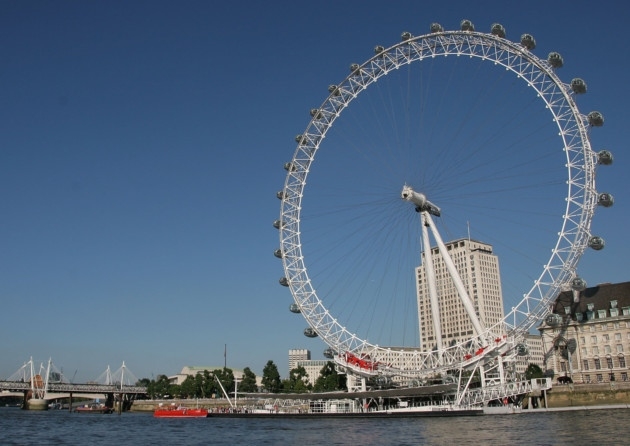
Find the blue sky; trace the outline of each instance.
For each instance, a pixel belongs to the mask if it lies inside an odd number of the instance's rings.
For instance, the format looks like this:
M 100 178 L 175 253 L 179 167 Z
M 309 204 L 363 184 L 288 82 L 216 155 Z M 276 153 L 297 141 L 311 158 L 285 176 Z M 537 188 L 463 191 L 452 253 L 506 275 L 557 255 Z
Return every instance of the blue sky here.
M 289 348 L 308 348 L 320 359 L 323 342 L 302 336 L 306 321 L 286 310 L 291 300 L 288 290 L 278 285 L 282 265 L 272 254 L 279 240 L 271 224 L 280 212 L 276 191 L 282 188 L 285 172 L 282 167 L 295 150 L 294 138 L 309 122 L 308 110 L 324 102 L 327 86 L 347 76 L 349 63 L 367 60 L 376 44 L 388 46 L 398 42 L 403 31 L 424 34 L 432 21 L 454 30 L 465 17 L 485 32 L 494 21 L 504 24 L 512 41 L 527 31 L 537 39 L 541 58 L 554 49 L 565 57 L 561 79 L 585 78 L 590 89 L 584 106 L 602 111 L 607 121 L 593 138 L 593 147 L 612 150 L 616 164 L 598 172 L 598 190 L 615 194 L 615 207 L 598 211 L 592 229 L 607 240 L 605 251 L 586 253 L 578 270 L 589 284 L 627 281 L 626 253 L 629 247 L 625 230 L 630 214 L 623 192 L 628 191 L 626 130 L 629 120 L 627 84 L 630 8 L 615 2 L 560 1 L 538 6 L 511 2 L 450 2 L 441 4 L 407 1 L 391 3 L 374 1 L 177 2 L 157 1 L 1 1 L 0 6 L 0 205 L 3 213 L 0 222 L 0 378 L 8 377 L 30 358 L 53 361 L 68 376 L 82 382 L 98 377 L 108 365 L 117 370 L 123 360 L 138 378 L 178 372 L 185 365 L 223 366 L 225 344 L 229 368 L 251 367 L 258 375 L 271 358 L 286 375 Z M 345 160 L 323 157 L 321 166 L 330 168 L 330 178 L 353 179 L 349 171 L 334 170 Z

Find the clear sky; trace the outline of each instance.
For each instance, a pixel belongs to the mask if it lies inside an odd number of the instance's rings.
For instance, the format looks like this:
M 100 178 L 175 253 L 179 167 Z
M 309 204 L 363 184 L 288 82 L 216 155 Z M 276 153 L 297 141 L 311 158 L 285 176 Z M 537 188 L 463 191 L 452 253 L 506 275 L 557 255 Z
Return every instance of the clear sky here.
M 605 126 L 598 130 L 596 148 L 607 147 L 615 156 L 615 164 L 598 174 L 598 189 L 615 194 L 615 207 L 598 211 L 592 228 L 608 242 L 603 252 L 587 251 L 579 270 L 589 284 L 627 281 L 628 221 L 627 131 L 630 120 L 627 72 L 630 68 L 630 7 L 615 1 L 494 2 L 344 1 L 3 1 L 0 5 L 0 376 L 6 379 L 31 357 L 42 362 L 51 357 L 56 366 L 77 382 L 95 379 L 109 366 L 116 370 L 123 361 L 138 378 L 177 373 L 185 365 L 223 366 L 225 344 L 229 368 L 249 367 L 260 375 L 267 360 L 273 360 L 285 376 L 290 348 L 309 348 L 317 360 L 326 345 L 303 336 L 304 319 L 289 312 L 290 292 L 277 283 L 283 269 L 272 253 L 278 246 L 278 236 L 271 224 L 280 212 L 276 194 L 284 182 L 283 162 L 289 161 L 295 148 L 294 138 L 309 122 L 308 110 L 324 101 L 328 84 L 338 83 L 347 75 L 349 64 L 370 58 L 375 44 L 387 46 L 397 43 L 403 30 L 422 35 L 433 21 L 455 30 L 464 17 L 486 32 L 495 21 L 505 26 L 512 41 L 527 31 L 536 37 L 542 58 L 553 49 L 564 56 L 563 80 L 581 76 L 589 85 L 589 104 L 605 114 Z

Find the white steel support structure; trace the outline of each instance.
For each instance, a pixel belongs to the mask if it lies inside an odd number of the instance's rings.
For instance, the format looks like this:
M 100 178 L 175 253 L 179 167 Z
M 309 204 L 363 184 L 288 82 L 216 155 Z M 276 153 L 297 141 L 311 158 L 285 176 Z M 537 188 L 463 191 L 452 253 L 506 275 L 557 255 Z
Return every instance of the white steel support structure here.
M 421 212 L 422 226 L 422 233 L 423 245 L 427 254 L 424 259 L 430 298 L 432 322 L 434 327 L 436 344 L 438 351 L 442 351 L 443 347 L 442 340 L 441 322 L 440 321 L 438 295 L 437 297 L 435 274 L 432 257 L 430 254 L 430 242 L 427 227 L 429 225 L 430 217 L 426 211 Z

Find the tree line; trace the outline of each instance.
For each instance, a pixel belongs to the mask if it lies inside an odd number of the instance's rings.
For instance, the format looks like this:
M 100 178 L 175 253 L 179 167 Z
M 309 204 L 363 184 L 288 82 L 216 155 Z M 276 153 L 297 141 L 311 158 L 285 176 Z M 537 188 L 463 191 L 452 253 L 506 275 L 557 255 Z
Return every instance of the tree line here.
M 338 374 L 332 361 L 327 362 L 321 370 L 313 385 L 309 381 L 309 377 L 304 367 L 300 366 L 291 370 L 288 379 L 281 379 L 278 369 L 274 362 L 269 360 L 263 370 L 260 389 L 256 382 L 258 376 L 247 366 L 243 371 L 243 375 L 237 384 L 232 369 L 226 367 L 221 369 L 205 370 L 195 375 L 188 375 L 181 384 L 172 384 L 166 375 L 158 375 L 156 379 L 142 378 L 136 384 L 147 388 L 147 396 L 151 399 L 178 398 L 203 398 L 224 397 L 221 385 L 227 394 L 240 393 L 255 393 L 259 392 L 278 393 L 294 393 L 321 392 L 347 390 L 346 375 Z

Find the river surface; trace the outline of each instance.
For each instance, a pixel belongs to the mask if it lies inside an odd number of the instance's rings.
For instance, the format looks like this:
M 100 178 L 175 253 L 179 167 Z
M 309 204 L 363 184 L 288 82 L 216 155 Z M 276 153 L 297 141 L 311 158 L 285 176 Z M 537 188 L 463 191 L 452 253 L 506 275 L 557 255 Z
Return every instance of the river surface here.
M 58 410 L 39 412 L 2 407 L 0 411 L 0 445 L 248 445 L 436 445 L 470 445 L 474 446 L 497 445 L 630 445 L 630 409 L 621 409 L 517 414 L 513 415 L 431 418 L 352 419 L 283 419 L 255 418 L 155 419 L 150 413 L 96 414 L 81 414 Z

